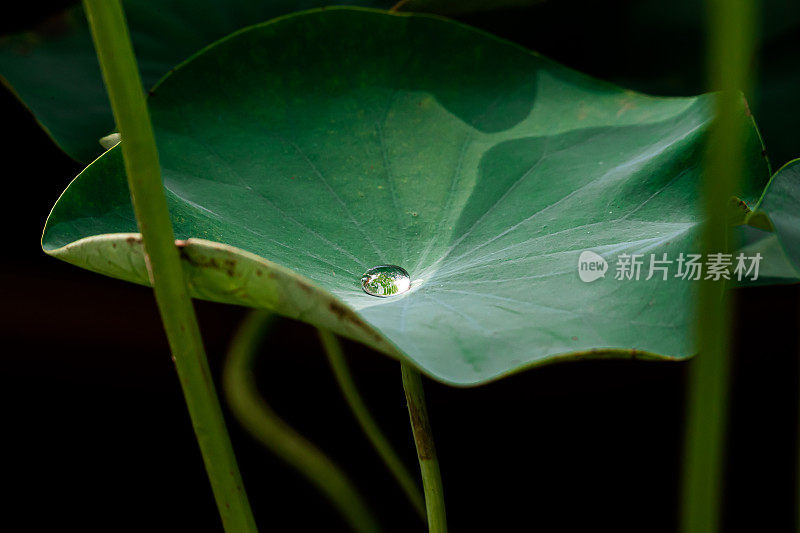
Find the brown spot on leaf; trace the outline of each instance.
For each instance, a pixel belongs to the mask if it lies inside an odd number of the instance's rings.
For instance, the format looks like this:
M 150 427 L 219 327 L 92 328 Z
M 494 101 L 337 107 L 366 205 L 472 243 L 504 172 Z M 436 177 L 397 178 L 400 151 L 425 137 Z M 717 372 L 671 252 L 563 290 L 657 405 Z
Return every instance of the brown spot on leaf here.
M 222 260 L 212 257 L 193 257 L 187 253 L 184 247 L 179 247 L 180 253 L 180 257 L 191 265 L 199 268 L 203 268 L 220 271 L 225 273 L 230 277 L 234 277 L 235 275 L 236 260 L 230 259 L 222 259 Z
M 339 320 L 350 323 L 354 326 L 371 336 L 376 342 L 381 342 L 383 341 L 382 337 L 373 330 L 351 311 L 347 308 L 335 301 L 331 301 L 329 304 L 330 311 L 334 313 Z
M 300 281 L 296 281 L 296 285 L 304 292 L 310 295 L 312 291 L 310 287 Z
M 345 319 L 348 314 L 349 314 L 349 310 L 337 302 L 332 300 L 329 304 L 329 309 L 340 319 Z

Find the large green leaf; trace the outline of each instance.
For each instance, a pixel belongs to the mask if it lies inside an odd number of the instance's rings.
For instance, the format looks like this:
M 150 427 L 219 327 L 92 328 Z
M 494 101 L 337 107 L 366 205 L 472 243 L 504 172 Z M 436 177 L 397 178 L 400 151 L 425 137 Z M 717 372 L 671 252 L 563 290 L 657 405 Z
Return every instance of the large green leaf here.
M 800 282 L 800 158 L 786 164 L 772 176 L 761 198 L 752 212 L 744 213 L 746 224 L 737 227 L 735 233 L 739 250 L 748 255 L 760 254 L 762 258 L 759 276 L 754 282 L 749 280 L 741 284 L 747 286 L 758 285 L 791 284 Z
M 786 256 L 786 261 L 791 268 L 783 268 L 788 279 L 793 272 L 795 279 L 800 280 L 800 159 L 795 159 L 782 167 L 771 179 L 764 193 L 757 206 L 755 215 L 766 215 L 774 232 L 773 242 L 770 246 L 774 247 L 774 243 L 778 243 Z
M 693 282 L 674 278 L 619 281 L 613 278 L 617 253 L 677 254 L 694 251 L 701 211 L 697 199 L 704 140 L 712 117 L 713 97 L 655 98 L 627 91 L 571 71 L 516 46 L 460 24 L 429 16 L 393 15 L 361 9 L 329 9 L 290 16 L 240 32 L 212 46 L 179 67 L 154 89 L 150 102 L 168 198 L 192 290 L 197 297 L 270 309 L 354 338 L 392 356 L 404 358 L 434 378 L 453 384 L 478 384 L 543 362 L 582 357 L 685 357 L 692 354 L 691 323 Z M 46 252 L 93 271 L 144 284 L 148 279 L 117 146 L 89 166 L 65 191 L 50 215 L 42 241 Z M 360 290 L 360 275 L 371 266 L 394 263 L 407 269 L 415 283 L 409 293 L 387 298 L 372 297 Z M 752 205 L 769 177 L 756 130 L 742 105 L 741 125 L 748 130 L 747 178 L 738 196 Z M 584 284 L 577 274 L 577 259 L 583 250 L 593 250 L 611 263 L 605 278 Z
M 98 140 L 113 130 L 114 122 L 82 7 L 78 6 L 66 11 L 40 29 L 0 40 L 0 73 L 57 144 L 74 159 L 88 163 L 103 151 Z M 202 48 L 238 29 L 295 11 L 332 4 L 348 4 L 391 8 L 392 0 L 124 0 L 124 6 L 144 85 L 148 90 L 173 67 Z
M 750 257 L 760 254 L 762 258 L 759 267 L 759 274 L 756 280 L 748 279 L 735 283 L 739 286 L 749 286 L 792 284 L 800 282 L 800 265 L 796 264 L 789 258 L 776 233 L 745 225 L 737 227 L 735 233 L 738 243 L 738 251 Z

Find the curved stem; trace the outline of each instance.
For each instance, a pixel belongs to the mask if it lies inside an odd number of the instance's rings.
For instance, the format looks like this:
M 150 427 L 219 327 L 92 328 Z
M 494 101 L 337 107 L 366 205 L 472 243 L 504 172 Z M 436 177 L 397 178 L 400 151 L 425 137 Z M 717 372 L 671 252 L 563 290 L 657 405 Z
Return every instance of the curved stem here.
M 402 378 L 422 477 L 426 503 L 429 533 L 446 533 L 447 529 L 445 507 L 440 469 L 431 430 L 421 377 L 419 373 L 407 364 L 401 363 Z
M 257 350 L 263 340 L 274 316 L 266 312 L 253 310 L 247 317 L 232 340 L 224 368 L 224 391 L 233 412 L 248 431 L 265 446 L 300 472 L 329 498 L 343 517 L 356 532 L 363 533 L 373 533 L 381 531 L 368 508 L 344 472 L 321 451 L 282 420 L 263 399 L 256 387 L 253 370 Z
M 142 235 L 145 255 L 155 295 L 194 429 L 225 530 L 231 533 L 249 533 L 257 531 L 241 478 L 208 365 L 199 328 L 185 282 L 164 193 L 155 141 L 136 63 L 120 0 L 85 0 L 84 4 L 115 119 L 123 142 L 121 147 L 136 218 Z
M 318 329 L 318 334 L 322 343 L 339 386 L 350 408 L 370 442 L 406 495 L 409 501 L 422 519 L 426 518 L 425 502 L 417 483 L 411 475 L 371 415 L 358 390 L 351 373 L 340 344 L 336 336 L 328 330 Z

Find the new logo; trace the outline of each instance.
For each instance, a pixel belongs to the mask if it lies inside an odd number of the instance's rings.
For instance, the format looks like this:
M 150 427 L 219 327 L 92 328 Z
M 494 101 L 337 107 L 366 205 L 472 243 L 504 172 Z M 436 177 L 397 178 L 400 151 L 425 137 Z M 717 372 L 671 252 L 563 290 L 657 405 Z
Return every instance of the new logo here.
M 608 269 L 608 263 L 603 257 L 596 253 L 588 250 L 582 252 L 579 257 L 578 264 L 578 271 L 580 279 L 584 282 L 592 282 L 605 276 L 605 274 Z

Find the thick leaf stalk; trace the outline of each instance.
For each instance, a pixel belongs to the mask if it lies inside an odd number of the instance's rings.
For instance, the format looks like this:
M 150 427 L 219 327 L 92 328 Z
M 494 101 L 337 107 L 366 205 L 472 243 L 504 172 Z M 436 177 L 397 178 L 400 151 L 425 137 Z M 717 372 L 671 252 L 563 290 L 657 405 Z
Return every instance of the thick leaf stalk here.
M 247 430 L 268 449 L 302 474 L 326 496 L 356 533 L 376 533 L 381 530 L 368 507 L 345 473 L 320 450 L 281 419 L 265 401 L 256 386 L 253 369 L 256 355 L 275 315 L 261 311 L 252 311 L 239 328 L 230 345 L 224 371 L 224 388 L 229 403 L 235 415 Z
M 730 369 L 731 304 L 722 281 L 701 281 L 698 295 L 696 332 L 698 355 L 690 368 L 684 460 L 681 530 L 685 533 L 714 533 L 719 530 Z M 748 87 L 748 72 L 752 58 L 755 8 L 751 0 L 709 0 L 709 72 L 712 89 L 721 91 L 717 97 L 716 120 L 712 128 L 706 156 L 705 180 L 702 193 L 706 215 L 702 236 L 704 257 L 712 253 L 730 253 L 731 245 L 726 213 L 727 205 L 744 176 L 745 135 L 737 111 L 740 107 L 741 91 Z
M 403 362 L 401 366 L 402 379 L 409 411 L 410 420 L 417 452 L 423 483 L 427 512 L 429 533 L 446 533 L 447 529 L 445 507 L 441 475 L 426 404 L 422 380 L 419 372 Z
M 85 0 L 84 4 L 117 126 L 123 140 L 122 149 L 128 182 L 138 226 L 141 232 L 150 277 L 191 418 L 225 530 L 231 533 L 249 533 L 257 530 L 241 478 L 208 365 L 198 324 L 184 278 L 178 250 L 176 246 L 162 183 L 156 144 L 122 7 L 119 0 Z

